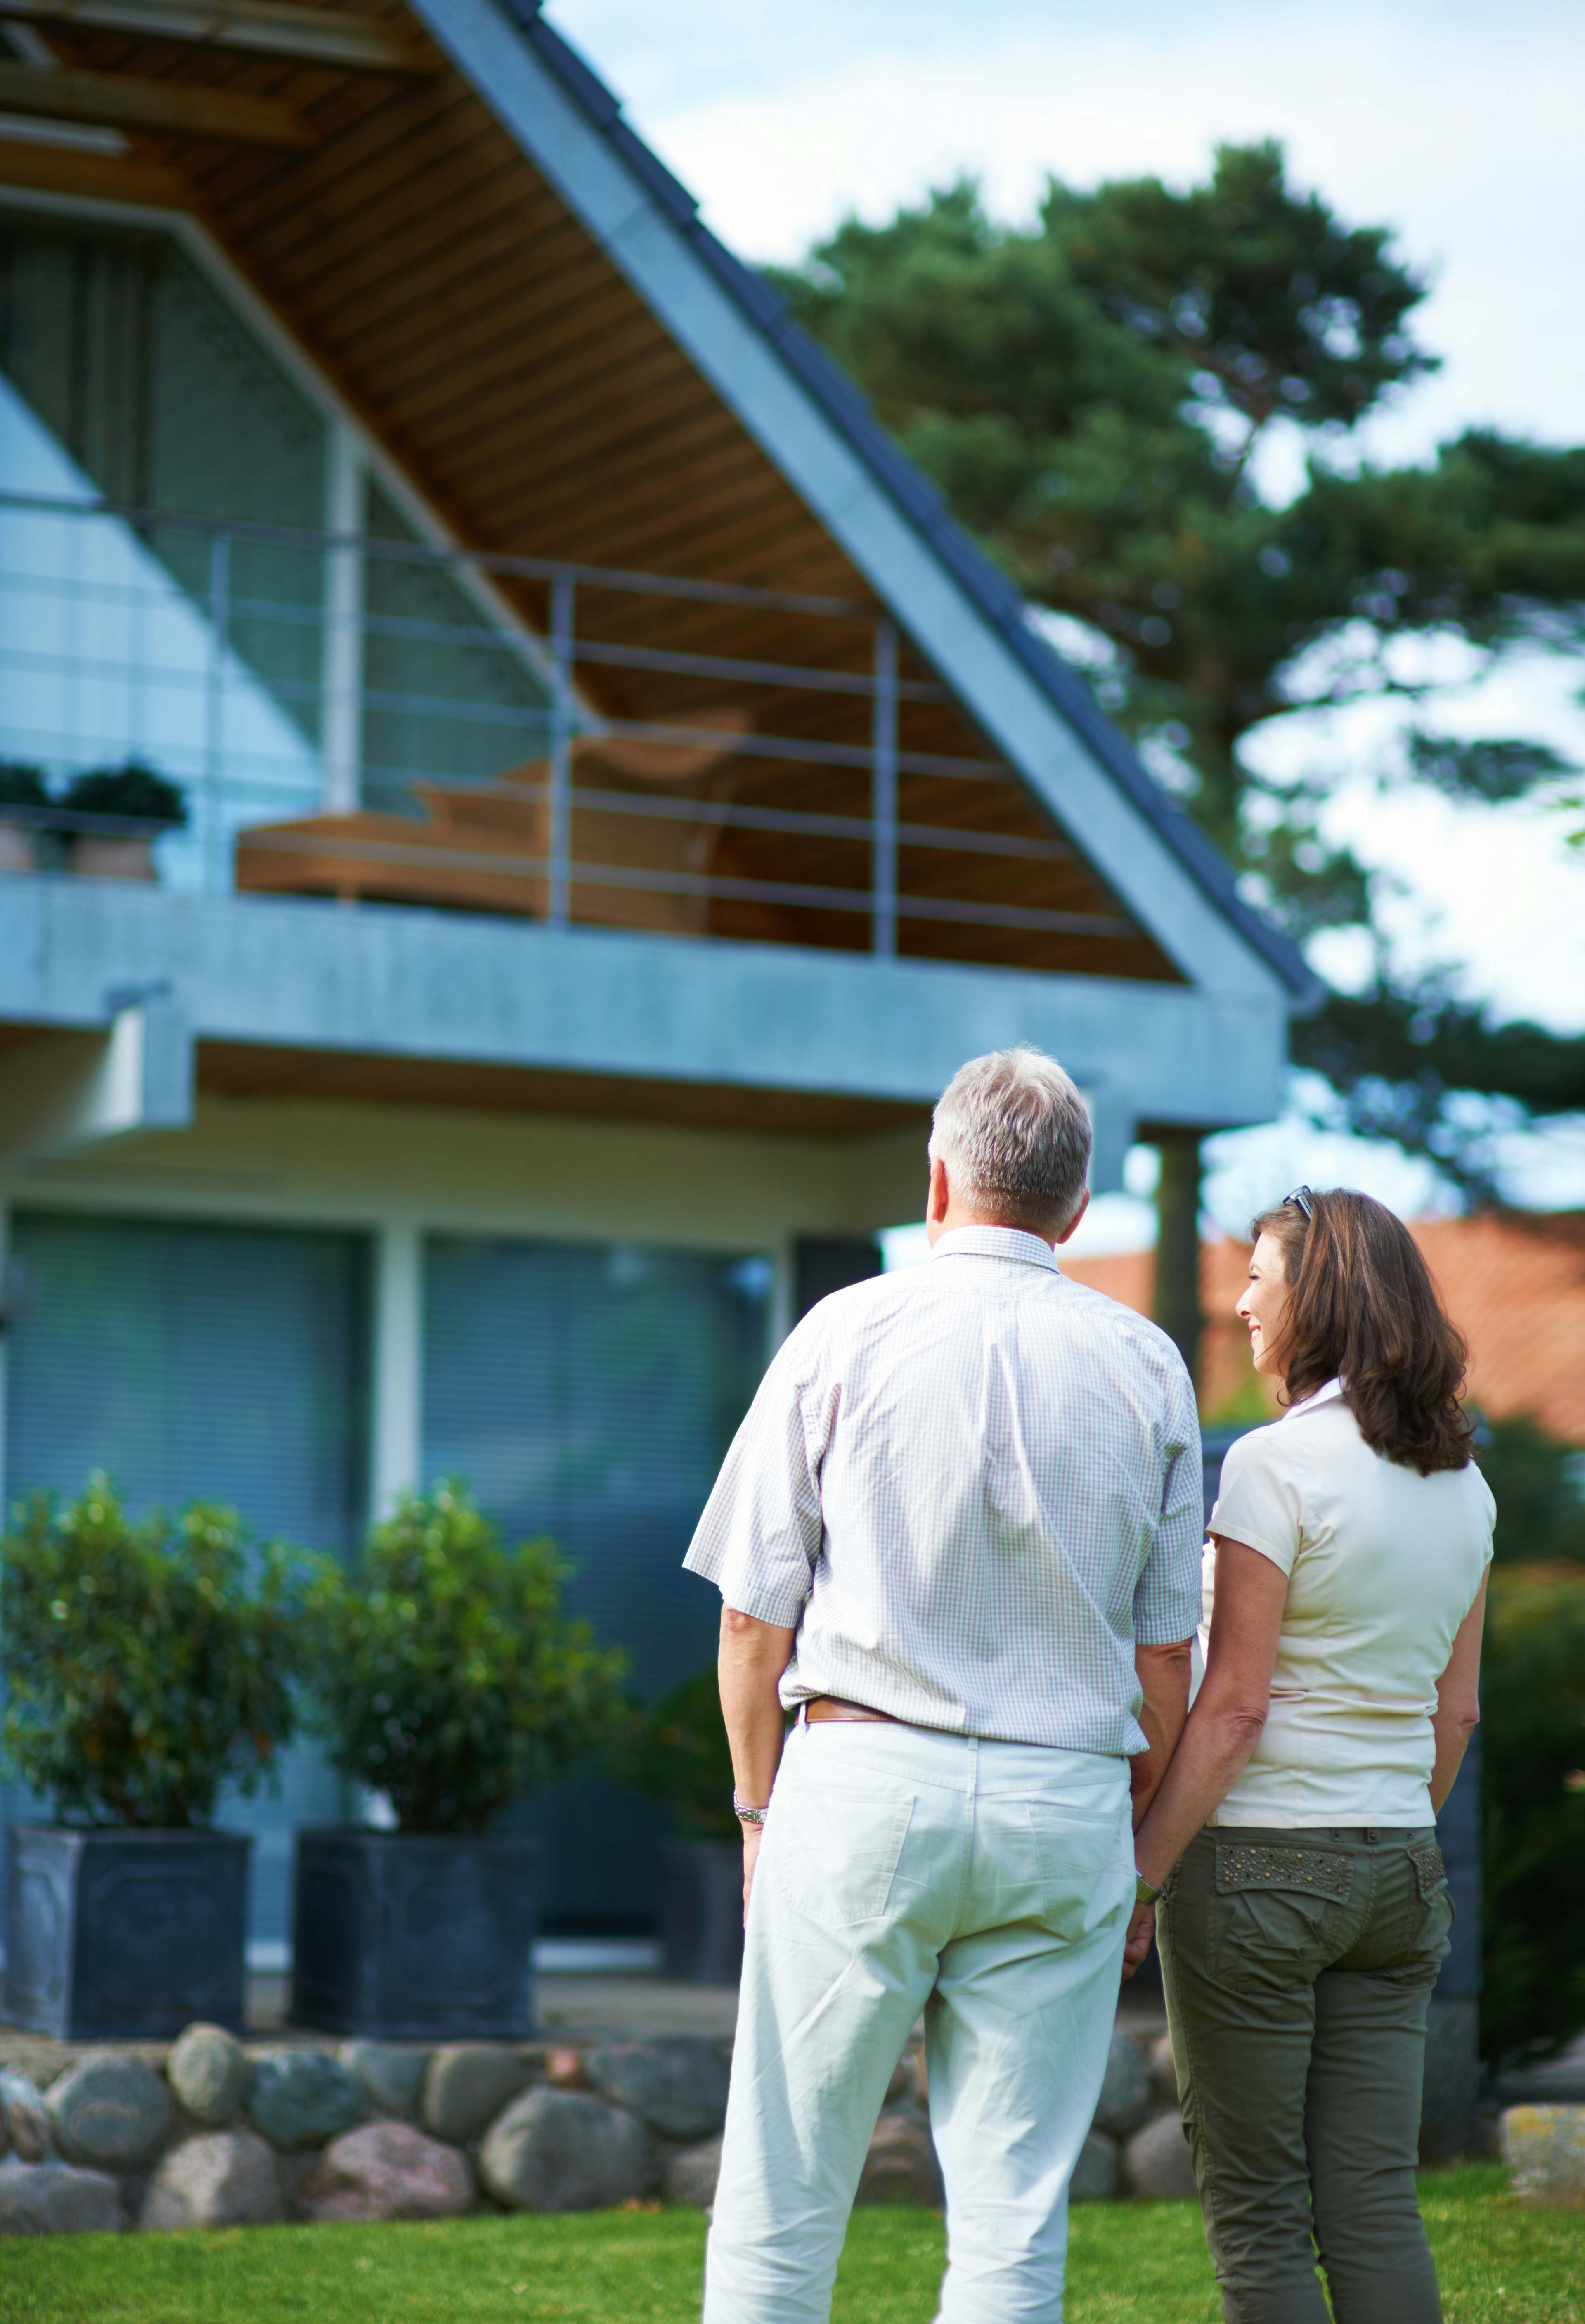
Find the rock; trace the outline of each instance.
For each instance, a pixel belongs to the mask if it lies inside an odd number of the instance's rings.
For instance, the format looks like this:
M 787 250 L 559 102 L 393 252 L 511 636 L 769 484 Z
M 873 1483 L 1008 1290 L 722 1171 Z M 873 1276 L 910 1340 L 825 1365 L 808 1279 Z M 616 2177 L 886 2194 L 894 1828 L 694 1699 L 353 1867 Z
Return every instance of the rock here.
M 429 2050 L 369 2040 L 352 2040 L 341 2044 L 337 2059 L 356 2079 L 371 2112 L 381 2116 L 409 2117 L 417 2112 L 431 2053 Z
M 1513 2177 L 1514 2192 L 1520 2200 L 1534 2205 L 1585 2209 L 1585 2105 L 1539 2104 L 1511 2107 L 1503 2112 L 1500 2126 L 1500 2152 Z
M 385 2119 L 343 2135 L 320 2153 L 297 2192 L 300 2209 L 313 2220 L 370 2223 L 395 2219 L 416 2220 L 454 2218 L 473 2209 L 475 2198 L 474 2176 L 465 2155 L 407 2124 Z
M 1101 2089 L 1093 2119 L 1093 2127 L 1114 2138 L 1124 2139 L 1147 2121 L 1155 2107 L 1147 2070 L 1137 2043 L 1123 2032 L 1113 2031 Z
M 1152 2088 L 1159 2103 L 1165 2107 L 1177 2107 L 1180 2095 L 1175 2061 L 1170 2034 L 1163 2034 L 1152 2045 L 1149 2064 L 1149 2075 Z
M 52 2135 L 42 2097 L 30 2077 L 18 2067 L 0 2067 L 0 2114 L 11 2148 L 23 2163 L 38 2163 L 47 2158 L 51 2152 Z
M 854 2202 L 861 2205 L 895 2205 L 939 2208 L 944 2200 L 941 2177 L 926 2117 L 912 2106 L 903 2106 L 882 2113 L 876 2126 L 861 2175 Z
M 572 2211 L 619 2205 L 645 2193 L 650 2170 L 650 2144 L 643 2126 L 634 2115 L 620 2111 L 593 2095 L 540 2088 L 519 2097 L 491 2127 L 479 2150 L 480 2174 L 489 2193 L 506 2209 L 543 2212 Z
M 254 2126 L 275 2146 L 283 2150 L 318 2145 L 360 2121 L 364 2111 L 362 2092 L 353 2073 L 327 2053 L 311 2050 L 282 2050 L 263 2054 L 254 2064 L 247 2092 L 246 2109 Z
M 594 2051 L 585 2061 L 588 2080 L 603 2098 L 638 2115 L 653 2131 L 676 2140 L 696 2141 L 719 2134 L 725 2119 L 729 2070 L 714 2043 L 699 2036 L 675 2036 L 650 2041 L 614 2044 Z
M 504 2046 L 481 2043 L 457 2043 L 437 2049 L 430 2058 L 423 2087 L 422 2118 L 425 2128 L 440 2140 L 461 2145 L 477 2139 L 506 2105 L 524 2089 L 530 2077 L 522 2061 Z
M 222 2027 L 198 2023 L 188 2026 L 173 2046 L 167 2060 L 166 2079 L 174 2097 L 190 2116 L 209 2128 L 226 2128 L 241 2116 L 249 2072 L 248 2060 L 241 2043 Z
M 1071 2202 L 1117 2200 L 1123 2193 L 1121 2154 L 1115 2140 L 1092 2130 L 1084 2142 L 1070 2180 L 1069 2193 Z
M 161 2076 L 142 2059 L 111 2051 L 82 2058 L 51 2085 L 43 2103 L 58 2149 L 67 2163 L 96 2169 L 136 2170 L 151 2159 L 167 2132 L 172 2117 L 171 2096 Z
M 149 2184 L 137 2222 L 143 2230 L 209 2229 L 276 2223 L 286 2217 L 275 2154 L 264 2139 L 244 2128 L 199 2135 L 163 2155 Z
M 0 2164 L 0 2236 L 71 2234 L 82 2232 L 115 2233 L 122 2225 L 117 2181 L 105 2172 L 51 2161 L 29 2165 L 8 2154 Z
M 1195 2198 L 1197 2191 L 1189 2144 L 1176 2112 L 1164 2114 L 1129 2139 L 1124 2149 L 1124 2172 L 1130 2193 L 1142 2200 L 1184 2200 Z
M 666 2203 L 708 2210 L 714 2202 L 721 2165 L 723 2141 L 718 2137 L 675 2151 L 666 2163 L 662 2183 L 663 2196 Z

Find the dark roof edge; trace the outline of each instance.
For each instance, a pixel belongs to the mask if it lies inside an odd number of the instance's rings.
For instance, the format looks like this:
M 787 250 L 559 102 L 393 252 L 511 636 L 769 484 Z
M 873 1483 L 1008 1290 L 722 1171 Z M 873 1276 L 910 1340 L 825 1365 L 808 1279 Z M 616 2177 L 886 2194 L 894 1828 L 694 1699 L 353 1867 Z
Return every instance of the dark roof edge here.
M 502 0 L 519 30 L 752 324 L 771 343 L 892 500 L 924 537 L 1055 707 L 1218 906 L 1287 984 L 1299 1014 L 1321 1006 L 1326 990 L 1293 942 L 1239 895 L 1232 868 L 1188 816 L 1149 774 L 1129 742 L 1097 706 L 1087 686 L 1031 624 L 1025 598 L 954 519 L 941 495 L 880 427 L 864 394 L 794 317 L 780 294 L 730 252 L 701 220 L 695 199 L 622 117 L 620 102 L 562 34 L 542 14 L 544 0 Z

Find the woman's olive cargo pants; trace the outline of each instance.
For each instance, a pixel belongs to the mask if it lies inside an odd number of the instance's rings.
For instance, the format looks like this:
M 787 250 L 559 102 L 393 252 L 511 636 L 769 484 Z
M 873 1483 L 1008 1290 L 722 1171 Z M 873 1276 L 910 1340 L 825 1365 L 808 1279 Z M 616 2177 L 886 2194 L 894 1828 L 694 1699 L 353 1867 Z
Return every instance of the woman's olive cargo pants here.
M 1441 2304 L 1415 2187 L 1428 1999 L 1447 1945 L 1452 1909 L 1434 1830 L 1226 1828 L 1203 1831 L 1184 1852 L 1157 1905 L 1157 1930 L 1183 2111 L 1227 2324 L 1327 2324 L 1315 2257 L 1324 2270 L 1337 2324 L 1440 2324 Z

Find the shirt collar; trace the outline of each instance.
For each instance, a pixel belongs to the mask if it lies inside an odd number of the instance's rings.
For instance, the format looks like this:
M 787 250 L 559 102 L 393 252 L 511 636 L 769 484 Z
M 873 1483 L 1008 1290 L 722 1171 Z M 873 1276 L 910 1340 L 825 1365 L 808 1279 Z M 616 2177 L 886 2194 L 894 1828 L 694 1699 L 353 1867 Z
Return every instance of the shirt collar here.
M 1037 1265 L 1056 1273 L 1061 1273 L 1053 1246 L 1038 1235 L 1005 1226 L 984 1224 L 961 1227 L 940 1235 L 930 1252 L 932 1260 L 953 1256 L 979 1256 Z
M 1344 1394 L 1344 1384 L 1340 1378 L 1334 1378 L 1317 1388 L 1299 1402 L 1291 1406 L 1285 1418 L 1308 1412 L 1327 1402 L 1341 1399 Z

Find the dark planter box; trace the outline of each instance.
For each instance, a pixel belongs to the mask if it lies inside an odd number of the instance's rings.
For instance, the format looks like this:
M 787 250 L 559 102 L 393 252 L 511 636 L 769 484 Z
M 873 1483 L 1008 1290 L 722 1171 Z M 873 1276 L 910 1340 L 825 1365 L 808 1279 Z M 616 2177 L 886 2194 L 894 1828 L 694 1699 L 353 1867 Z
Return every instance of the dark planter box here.
M 409 1834 L 354 1826 L 304 1830 L 298 1833 L 291 2019 L 305 2027 L 382 2039 L 514 2038 L 528 2034 L 532 2023 L 530 1952 L 536 1921 L 535 1876 L 539 1843 L 529 1837 Z
M 739 1982 L 743 1955 L 742 1844 L 733 1840 L 671 1840 L 661 1843 L 662 1877 L 660 1926 L 663 1974 L 672 1980 L 703 1985 L 734 1986 Z
M 167 2039 L 198 2018 L 243 2031 L 249 1836 L 230 1831 L 65 1828 L 12 1825 L 7 1831 L 5 2015 L 14 2025 L 67 2039 Z

